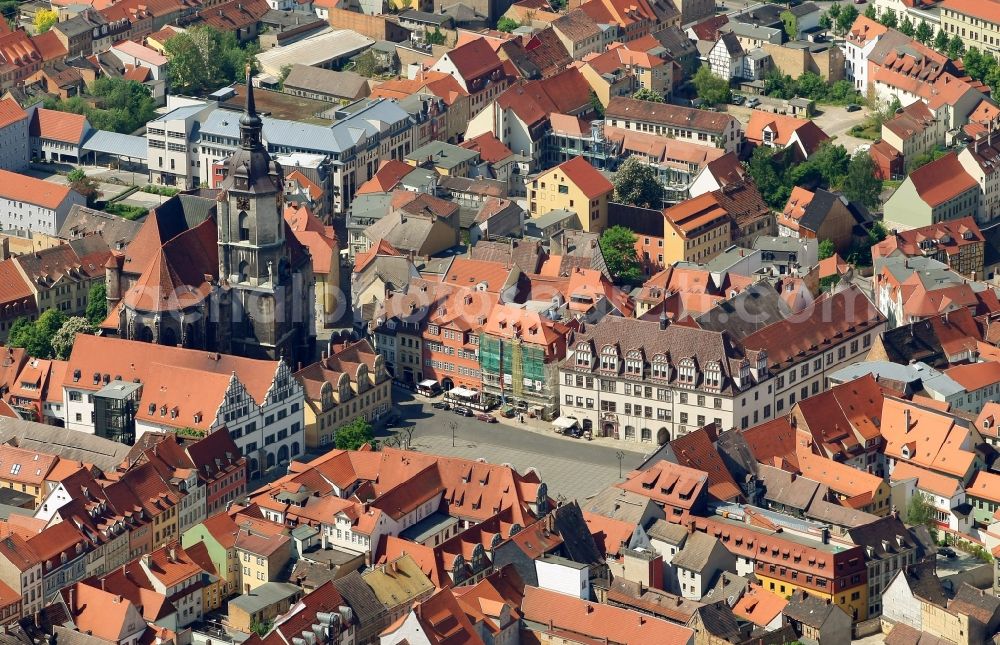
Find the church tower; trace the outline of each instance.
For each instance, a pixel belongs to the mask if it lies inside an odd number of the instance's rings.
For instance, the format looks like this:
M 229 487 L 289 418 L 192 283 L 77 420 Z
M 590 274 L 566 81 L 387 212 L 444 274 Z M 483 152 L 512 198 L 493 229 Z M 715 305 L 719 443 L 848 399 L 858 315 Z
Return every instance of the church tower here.
M 249 66 L 247 72 L 245 110 L 240 119 L 240 147 L 226 162 L 226 175 L 218 201 L 219 280 L 228 285 L 230 347 L 233 353 L 250 357 L 274 359 L 284 357 L 294 365 L 296 360 L 309 361 L 313 357 L 305 355 L 313 332 L 311 261 L 300 252 L 293 258 L 284 219 L 283 170 L 269 155 L 262 140 L 263 123 L 255 108 Z

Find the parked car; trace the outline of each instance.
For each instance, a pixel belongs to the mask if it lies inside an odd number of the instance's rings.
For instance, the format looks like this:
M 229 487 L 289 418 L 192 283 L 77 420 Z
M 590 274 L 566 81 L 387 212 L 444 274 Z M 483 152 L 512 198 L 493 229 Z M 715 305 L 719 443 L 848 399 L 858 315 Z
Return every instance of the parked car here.
M 746 97 L 742 95 L 737 94 L 732 96 L 731 103 L 738 106 L 743 104 L 747 101 Z
M 862 109 L 860 105 L 856 104 L 848 104 L 845 108 L 847 112 L 854 112 L 858 111 Z
M 938 549 L 938 554 L 943 555 L 950 559 L 956 558 L 957 554 L 952 548 L 948 547 L 942 547 Z
M 432 404 L 433 408 L 444 410 L 449 410 L 451 407 L 448 402 L 444 401 L 437 401 Z
M 746 105 L 750 108 L 754 108 L 760 105 L 761 101 L 756 97 L 752 97 L 746 101 Z
M 479 413 L 474 416 L 479 420 L 488 423 L 498 423 L 498 421 L 492 414 L 484 413 Z
M 455 413 L 465 417 L 472 417 L 474 414 L 472 410 L 465 407 L 457 406 L 453 408 Z
M 854 0 L 855 4 L 863 4 L 867 1 L 865 0 Z

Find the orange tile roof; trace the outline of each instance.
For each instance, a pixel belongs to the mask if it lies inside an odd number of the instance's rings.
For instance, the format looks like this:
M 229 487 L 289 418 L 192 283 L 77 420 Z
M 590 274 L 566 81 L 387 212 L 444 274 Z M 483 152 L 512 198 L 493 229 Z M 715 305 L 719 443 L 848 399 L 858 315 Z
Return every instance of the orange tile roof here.
M 995 24 L 1000 23 L 1000 7 L 995 6 L 994 2 L 984 2 L 977 0 L 946 0 L 940 4 L 942 9 L 947 9 L 954 12 L 968 16 L 981 19 Z
M 834 460 L 814 454 L 807 448 L 800 446 L 798 453 L 798 468 L 803 476 L 825 485 L 835 492 L 848 497 L 852 497 L 866 494 L 874 497 L 875 493 L 885 483 L 882 478 Z
M 729 217 L 727 212 L 718 202 L 714 195 L 710 193 L 706 193 L 670 207 L 664 210 L 664 216 L 669 223 L 686 237 L 705 227 L 717 227 L 729 224 Z
M 86 116 L 67 112 L 37 108 L 31 126 L 31 132 L 33 136 L 38 136 L 42 138 L 77 145 L 81 143 L 87 121 Z
M 54 210 L 58 208 L 70 197 L 71 189 L 67 186 L 4 170 L 0 170 L 0 197 L 15 201 L 23 202 Z
M 382 162 L 374 176 L 359 187 L 356 194 L 360 195 L 374 193 L 388 192 L 394 189 L 404 177 L 413 171 L 414 167 L 400 161 L 390 159 Z
M 871 40 L 879 37 L 887 32 L 888 28 L 878 22 L 863 15 L 859 15 L 853 24 L 847 36 L 847 41 L 862 48 Z
M 906 462 L 898 462 L 893 468 L 890 479 L 893 483 L 910 479 L 917 479 L 916 487 L 921 490 L 944 497 L 949 499 L 961 491 L 961 484 L 959 479 L 933 472 Z
M 922 200 L 932 207 L 938 206 L 966 192 L 978 187 L 976 180 L 967 173 L 959 161 L 956 153 L 951 152 L 932 162 L 925 165 L 910 174 L 909 178 Z
M 945 374 L 964 388 L 968 392 L 972 392 L 1000 382 L 1000 363 L 992 361 L 960 365 L 945 370 Z
M 987 471 L 978 471 L 965 488 L 967 495 L 994 502 L 1000 503 L 1000 474 Z
M 635 525 L 630 523 L 593 513 L 583 511 L 583 517 L 602 555 L 613 556 L 618 556 L 627 545 L 635 529 Z
M 0 128 L 4 128 L 16 122 L 27 118 L 27 114 L 13 98 L 8 98 L 0 101 Z
M 441 280 L 443 284 L 454 285 L 464 287 L 475 287 L 481 283 L 488 292 L 498 294 L 510 276 L 512 269 L 503 263 L 465 258 L 455 258 Z
M 954 417 L 944 412 L 926 409 L 903 400 L 886 397 L 883 406 L 881 433 L 885 440 L 885 455 L 898 460 L 905 460 L 920 466 L 958 477 L 966 477 L 977 456 L 972 450 L 970 430 L 959 425 Z M 904 459 L 901 452 L 904 446 L 908 447 L 909 457 Z M 905 428 L 908 419 L 910 428 Z
M 28 307 L 23 313 L 29 313 L 35 310 L 34 293 L 12 259 L 0 261 L 0 304 L 6 305 L 20 302 Z
M 482 160 L 491 163 L 497 163 L 509 157 L 514 153 L 490 131 L 466 140 L 460 144 L 461 147 L 478 152 Z
M 697 501 L 708 480 L 708 476 L 706 472 L 667 461 L 662 459 L 643 471 L 635 471 L 628 474 L 626 480 L 615 485 L 619 488 L 651 499 L 662 505 L 689 511 Z
M 201 568 L 192 560 L 177 542 L 159 548 L 149 554 L 149 573 L 168 588 L 173 586 L 201 573 Z
M 658 618 L 646 616 L 630 610 L 598 603 L 535 587 L 527 586 L 521 608 L 524 619 L 540 626 L 538 630 L 558 635 L 565 632 L 569 641 L 577 641 L 582 637 L 588 642 L 603 642 L 609 639 L 622 645 L 647 645 L 651 643 L 687 643 L 693 639 L 693 630 Z
M 751 585 L 733 608 L 733 613 L 737 616 L 745 619 L 761 627 L 765 627 L 781 614 L 788 601 L 784 598 L 755 585 Z

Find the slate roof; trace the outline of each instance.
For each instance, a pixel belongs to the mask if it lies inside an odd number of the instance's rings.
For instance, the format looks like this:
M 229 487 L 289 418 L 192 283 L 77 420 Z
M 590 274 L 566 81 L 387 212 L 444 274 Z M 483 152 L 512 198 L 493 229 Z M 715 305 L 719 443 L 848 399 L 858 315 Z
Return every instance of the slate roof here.
M 353 72 L 340 72 L 306 65 L 296 64 L 292 68 L 284 83 L 285 88 L 299 88 L 347 98 L 355 98 L 367 93 L 368 81 L 365 77 Z

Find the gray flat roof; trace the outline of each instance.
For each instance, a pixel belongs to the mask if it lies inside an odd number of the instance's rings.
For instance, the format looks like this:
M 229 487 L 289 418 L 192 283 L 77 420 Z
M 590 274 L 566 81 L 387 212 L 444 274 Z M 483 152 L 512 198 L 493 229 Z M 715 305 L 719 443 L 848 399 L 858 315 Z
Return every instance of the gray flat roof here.
M 134 159 L 147 160 L 147 143 L 144 137 L 99 130 L 93 130 L 91 135 L 84 143 L 82 147 L 84 151 L 102 154 L 107 154 Z
M 301 588 L 293 584 L 278 582 L 268 582 L 254 589 L 251 593 L 242 595 L 230 600 L 229 604 L 237 607 L 251 615 L 265 608 L 304 592 Z

